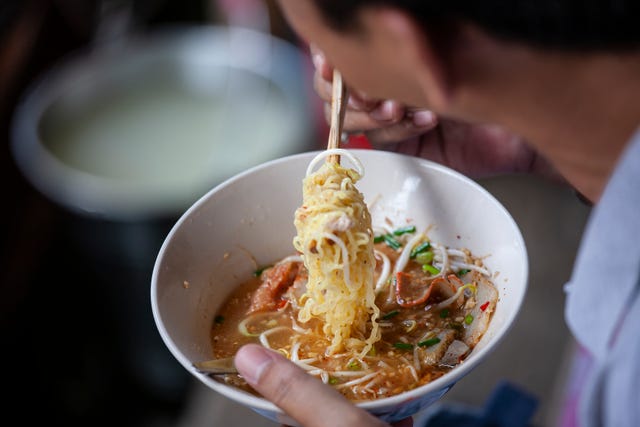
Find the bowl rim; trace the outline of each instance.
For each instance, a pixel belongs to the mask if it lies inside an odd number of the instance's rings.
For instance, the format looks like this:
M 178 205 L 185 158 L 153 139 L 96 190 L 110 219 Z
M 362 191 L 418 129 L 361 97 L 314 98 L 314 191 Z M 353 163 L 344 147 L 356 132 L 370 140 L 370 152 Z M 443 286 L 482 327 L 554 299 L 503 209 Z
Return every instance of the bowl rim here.
M 518 247 L 522 249 L 519 254 L 521 259 L 523 283 L 518 298 L 514 301 L 512 313 L 504 319 L 505 327 L 494 333 L 490 341 L 470 359 L 466 359 L 449 372 L 431 382 L 399 394 L 374 400 L 353 402 L 355 406 L 374 413 L 378 410 L 402 404 L 408 401 L 418 400 L 422 396 L 448 388 L 464 377 L 497 348 L 511 330 L 521 310 L 527 291 L 529 279 L 529 265 L 527 248 L 521 231 L 511 214 L 499 200 L 474 180 L 448 167 L 426 159 L 406 154 L 372 149 L 350 149 L 360 160 L 363 156 L 393 156 L 417 163 L 460 180 L 473 187 L 496 206 L 505 217 L 513 230 Z M 176 359 L 191 373 L 202 382 L 201 374 L 193 368 L 192 363 L 177 347 L 164 326 L 159 310 L 157 294 L 158 278 L 165 254 L 175 235 L 194 212 L 207 203 L 214 194 L 258 171 L 303 158 L 311 158 L 323 150 L 315 150 L 283 157 L 269 161 L 246 170 L 228 179 L 211 189 L 190 207 L 178 220 L 168 234 L 162 245 L 154 266 L 151 282 L 151 301 L 154 320 L 162 339 Z M 237 402 L 258 410 L 269 411 L 285 415 L 284 411 L 270 401 L 211 379 L 205 383 L 221 394 Z

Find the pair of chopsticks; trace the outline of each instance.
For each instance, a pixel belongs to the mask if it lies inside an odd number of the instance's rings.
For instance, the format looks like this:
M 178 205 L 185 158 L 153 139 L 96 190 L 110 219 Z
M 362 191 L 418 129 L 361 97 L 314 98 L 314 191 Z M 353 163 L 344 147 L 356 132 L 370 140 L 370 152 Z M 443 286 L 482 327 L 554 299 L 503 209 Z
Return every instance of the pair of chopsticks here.
M 328 141 L 327 149 L 339 148 L 340 146 L 343 125 L 347 101 L 347 91 L 340 72 L 334 69 L 333 74 L 333 86 L 331 107 L 330 130 Z M 327 157 L 327 163 L 340 164 L 340 155 L 334 154 Z

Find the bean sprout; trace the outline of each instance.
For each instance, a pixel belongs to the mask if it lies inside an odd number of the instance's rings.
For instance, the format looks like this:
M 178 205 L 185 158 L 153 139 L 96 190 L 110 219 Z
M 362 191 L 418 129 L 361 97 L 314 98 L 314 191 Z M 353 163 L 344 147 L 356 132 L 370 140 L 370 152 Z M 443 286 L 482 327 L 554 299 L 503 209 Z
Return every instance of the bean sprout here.
M 268 330 L 261 333 L 259 337 L 259 339 L 262 345 L 267 348 L 272 349 L 272 348 L 269 343 L 267 337 L 272 334 L 276 332 L 281 332 L 279 331 L 287 330 L 291 331 L 291 328 L 284 326 L 280 326 Z
M 393 272 L 396 273 L 404 270 L 409 261 L 411 253 L 413 249 L 419 242 L 425 238 L 425 235 L 422 233 L 418 233 L 410 239 L 403 249 L 402 253 L 397 260 Z
M 379 251 L 374 250 L 374 254 L 377 259 L 381 259 L 383 263 L 383 267 L 375 287 L 375 292 L 377 293 L 382 290 L 386 283 L 387 283 L 387 279 L 389 275 L 390 269 L 391 264 L 389 258 L 385 254 Z
M 338 385 L 337 388 L 351 387 L 352 386 L 362 383 L 379 375 L 379 372 L 374 372 L 357 379 Z
M 447 299 L 434 306 L 436 310 L 440 310 L 441 309 L 449 306 L 455 302 L 462 294 L 466 289 L 471 289 L 474 293 L 476 289 L 477 288 L 473 285 L 471 284 L 467 284 L 459 287 L 454 295 Z

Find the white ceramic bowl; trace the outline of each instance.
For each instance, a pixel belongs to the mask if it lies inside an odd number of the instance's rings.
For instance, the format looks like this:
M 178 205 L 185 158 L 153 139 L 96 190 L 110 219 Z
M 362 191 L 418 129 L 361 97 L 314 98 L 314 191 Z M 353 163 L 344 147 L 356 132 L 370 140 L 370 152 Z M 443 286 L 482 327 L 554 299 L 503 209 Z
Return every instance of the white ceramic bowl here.
M 152 279 L 151 296 L 154 318 L 163 340 L 180 363 L 208 387 L 280 423 L 291 425 L 297 424 L 270 402 L 223 384 L 192 369 L 192 362 L 211 358 L 210 333 L 214 314 L 235 286 L 250 277 L 255 267 L 249 252 L 261 266 L 293 253 L 292 240 L 295 234 L 294 211 L 302 201 L 302 179 L 309 162 L 316 153 L 305 153 L 279 159 L 251 169 L 226 181 L 212 190 L 191 207 L 174 226 L 159 252 Z M 401 225 L 408 217 L 420 228 L 434 225 L 429 234 L 431 239 L 450 246 L 469 248 L 475 255 L 486 256 L 485 265 L 493 272 L 500 272 L 494 282 L 501 296 L 489 328 L 482 339 L 463 363 L 442 377 L 426 385 L 396 396 L 357 404 L 385 421 L 392 422 L 412 415 L 438 400 L 458 381 L 486 358 L 505 336 L 516 318 L 527 289 L 528 263 L 526 248 L 518 227 L 506 209 L 489 193 L 475 182 L 448 168 L 414 157 L 372 150 L 352 150 L 365 166 L 365 177 L 357 184 L 371 207 L 374 224 L 386 216 Z

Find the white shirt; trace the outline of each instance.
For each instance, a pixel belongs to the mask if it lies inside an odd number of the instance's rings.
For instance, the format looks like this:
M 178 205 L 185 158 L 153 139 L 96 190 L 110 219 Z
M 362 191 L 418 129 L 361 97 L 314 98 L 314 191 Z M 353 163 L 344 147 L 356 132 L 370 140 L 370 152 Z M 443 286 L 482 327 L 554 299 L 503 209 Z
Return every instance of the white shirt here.
M 568 295 L 565 316 L 570 328 L 577 340 L 592 356 L 592 368 L 581 396 L 579 411 L 580 425 L 586 427 L 640 427 L 640 131 L 629 143 L 604 191 L 600 201 L 591 213 L 570 281 L 566 287 Z

